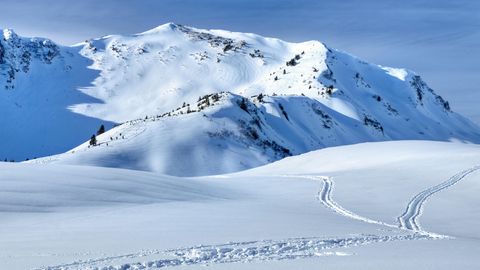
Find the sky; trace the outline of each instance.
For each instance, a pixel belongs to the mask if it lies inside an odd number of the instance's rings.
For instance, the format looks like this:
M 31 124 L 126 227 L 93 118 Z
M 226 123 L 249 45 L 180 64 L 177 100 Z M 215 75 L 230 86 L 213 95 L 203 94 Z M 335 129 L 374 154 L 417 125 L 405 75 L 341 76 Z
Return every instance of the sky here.
M 0 28 L 13 28 L 19 35 L 46 37 L 65 45 L 77 43 L 89 38 L 99 37 L 110 34 L 130 34 L 142 32 L 168 22 L 173 22 L 200 28 L 250 32 L 294 42 L 310 40 L 319 40 L 334 48 L 348 52 L 370 62 L 387 66 L 408 68 L 420 74 L 434 90 L 450 101 L 453 109 L 480 124 L 480 70 L 480 1 L 472 0 L 344 0 L 262 0 L 84 0 L 80 1 L 66 0 L 0 0 L 1 11 Z

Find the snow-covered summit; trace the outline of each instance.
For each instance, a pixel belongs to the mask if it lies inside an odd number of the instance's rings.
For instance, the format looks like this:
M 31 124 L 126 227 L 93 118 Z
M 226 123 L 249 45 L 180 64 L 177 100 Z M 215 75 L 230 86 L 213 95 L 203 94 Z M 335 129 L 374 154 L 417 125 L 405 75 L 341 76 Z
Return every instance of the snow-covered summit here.
M 3 32 L 3 36 L 4 40 L 8 40 L 17 38 L 18 37 L 16 33 L 12 30 L 14 29 L 4 29 Z
M 53 61 L 60 56 L 60 48 L 53 42 L 47 39 L 37 38 L 24 38 L 20 37 L 11 29 L 4 29 L 2 39 L 0 39 L 0 62 L 2 74 L 0 81 L 4 86 L 3 88 L 10 91 L 16 87 L 16 77 L 25 74 L 27 74 L 31 67 L 36 62 L 40 64 L 52 64 Z
M 60 46 L 48 39 L 40 38 L 27 38 L 18 36 L 11 30 L 4 30 L 0 40 L 0 112 L 2 116 L 0 120 L 0 159 L 18 161 L 65 151 L 77 145 L 86 138 L 84 132 L 95 129 L 104 121 L 76 114 L 69 110 L 69 106 L 86 102 L 99 102 L 93 98 L 82 93 L 79 89 L 90 86 L 92 81 L 98 76 L 97 72 L 88 68 L 92 64 L 91 60 L 81 56 L 76 48 Z
M 109 131 L 116 137 L 137 139 L 112 141 L 108 136 L 99 138 L 115 150 L 102 150 L 98 147 L 85 148 L 84 154 L 75 155 L 71 162 L 99 163 L 107 165 L 160 171 L 175 174 L 193 175 L 232 171 L 264 164 L 283 157 L 329 146 L 369 141 L 413 139 L 480 142 L 480 128 L 452 111 L 448 102 L 438 95 L 415 72 L 370 64 L 346 53 L 335 50 L 318 41 L 292 43 L 248 33 L 231 32 L 223 30 L 206 30 L 170 23 L 145 32 L 128 36 L 112 35 L 86 41 L 71 47 L 59 46 L 48 40 L 17 38 L 22 41 L 16 46 L 11 46 L 9 40 L 0 40 L 0 88 L 5 87 L 0 93 L 0 111 L 12 117 L 0 119 L 0 124 L 9 130 L 0 134 L 0 157 L 19 160 L 63 152 L 87 140 L 103 122 L 109 130 L 114 123 L 123 124 Z M 224 165 L 205 165 L 203 171 L 168 171 L 168 160 L 191 160 L 192 163 L 206 161 L 213 155 L 219 156 Z M 28 70 L 22 72 L 22 54 L 40 55 L 30 62 Z M 198 103 L 207 99 L 211 106 L 198 110 Z M 247 104 L 248 111 L 237 104 Z M 10 69 L 16 75 L 9 78 Z M 200 166 L 185 165 L 190 168 Z
M 162 33 L 166 31 L 175 31 L 180 25 L 177 24 L 173 22 L 170 22 L 163 24 L 151 29 L 138 34 L 136 35 L 154 35 Z
M 140 34 L 131 36 L 110 36 L 86 42 L 81 53 L 94 61 L 93 68 L 100 70 L 100 76 L 93 82 L 96 87 L 91 88 L 85 93 L 103 100 L 105 104 L 81 104 L 72 108 L 76 112 L 98 118 L 121 122 L 150 113 L 163 113 L 176 107 L 179 101 L 193 102 L 198 96 L 223 91 L 227 91 L 247 96 L 259 94 L 305 95 L 325 102 L 334 103 L 349 116 L 358 117 L 357 109 L 365 110 L 365 96 L 369 95 L 375 99 L 384 97 L 394 98 L 399 97 L 414 105 L 424 106 L 424 97 L 446 110 L 450 110 L 448 103 L 434 93 L 415 73 L 402 69 L 387 68 L 369 64 L 345 53 L 334 50 L 317 41 L 312 41 L 301 43 L 288 43 L 277 39 L 267 38 L 252 34 L 236 33 L 220 30 L 203 30 L 169 23 Z M 125 111 L 125 99 L 129 99 L 129 109 Z M 383 103 L 388 107 L 388 100 Z M 425 103 L 427 108 L 430 101 Z

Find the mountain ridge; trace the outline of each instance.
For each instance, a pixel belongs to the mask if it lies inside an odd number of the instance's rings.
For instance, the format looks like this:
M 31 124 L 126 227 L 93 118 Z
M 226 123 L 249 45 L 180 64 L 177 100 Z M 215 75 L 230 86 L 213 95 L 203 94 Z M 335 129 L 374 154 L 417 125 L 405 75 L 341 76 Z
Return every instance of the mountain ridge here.
M 318 41 L 290 43 L 249 33 L 230 32 L 223 30 L 203 30 L 172 23 L 168 23 L 145 32 L 128 36 L 112 35 L 90 40 L 68 47 L 54 44 L 58 51 L 49 63 L 33 59 L 27 72 L 20 70 L 12 83 L 15 87 L 0 93 L 0 104 L 3 96 L 11 95 L 10 100 L 3 98 L 5 114 L 18 114 L 11 119 L 3 119 L 2 126 L 12 129 L 9 135 L 0 135 L 0 139 L 13 147 L 1 154 L 7 157 L 19 152 L 15 148 L 21 141 L 25 149 L 16 160 L 65 152 L 86 141 L 102 123 L 109 129 L 116 123 L 133 123 L 131 119 L 156 119 L 167 123 L 168 114 L 185 110 L 177 125 L 167 124 L 171 130 L 146 124 L 146 129 L 154 129 L 157 133 L 166 134 L 165 138 L 149 137 L 136 155 L 133 146 L 119 147 L 103 157 L 94 154 L 89 161 L 86 155 L 71 163 L 95 163 L 116 166 L 180 174 L 179 170 L 168 171 L 165 161 L 177 153 L 155 145 L 167 144 L 186 150 L 173 159 L 186 160 L 192 149 L 199 149 L 199 157 L 190 159 L 210 167 L 199 174 L 229 172 L 260 165 L 282 158 L 287 154 L 297 154 L 325 147 L 369 141 L 416 139 L 480 142 L 479 128 L 465 118 L 453 112 L 448 102 L 438 95 L 413 71 L 370 64 L 346 53 L 335 50 Z M 41 116 L 23 120 L 19 115 L 26 112 L 7 108 L 13 103 L 22 103 L 32 90 L 32 84 L 41 90 L 35 98 L 27 98 L 35 109 L 27 109 L 27 115 L 41 107 Z M 224 103 L 217 104 L 216 113 L 208 108 L 197 117 L 198 102 L 205 96 L 212 104 L 214 95 L 220 95 Z M 206 161 L 212 154 L 234 156 L 216 169 Z M 61 119 L 47 128 L 39 124 L 36 129 L 24 131 L 30 124 L 44 120 L 44 115 Z M 58 139 L 58 146 L 32 154 L 28 147 L 47 142 Z M 236 135 L 231 138 L 204 137 L 202 146 L 194 138 L 223 131 Z M 106 164 L 100 160 L 115 159 L 113 152 L 125 157 L 132 153 L 134 160 Z M 8 65 L 0 63 L 1 77 L 8 76 Z M 17 141 L 14 135 L 21 132 L 32 133 Z M 212 152 L 205 148 L 213 144 L 224 146 Z M 192 133 L 179 141 L 175 140 L 181 132 Z M 149 148 L 170 153 L 165 156 L 153 153 Z M 251 111 L 240 109 L 239 101 L 245 103 Z M 189 129 L 188 125 L 189 121 L 195 122 L 197 129 Z M 34 136 L 42 132 L 48 135 L 38 139 Z M 86 152 L 96 152 L 97 147 L 87 148 Z M 185 165 L 186 175 L 194 175 Z M 4 48 L 6 43 L 5 39 L 0 42 L 0 48 Z M 120 133 L 121 127 L 115 127 L 113 133 Z M 105 144 L 110 138 L 99 137 Z M 48 109 L 53 102 L 57 110 Z M 51 100 L 47 102 L 35 104 L 39 100 Z M 227 154 L 233 150 L 243 154 Z M 211 119 L 216 119 L 215 126 L 211 126 Z M 54 160 L 59 156 L 37 161 Z M 260 95 L 268 102 L 261 103 Z M 67 103 L 61 94 L 69 98 Z M 181 104 L 193 104 L 190 108 Z M 187 116 L 195 120 L 184 120 Z M 72 126 L 65 129 L 67 122 Z M 53 53 L 47 50 L 47 56 Z

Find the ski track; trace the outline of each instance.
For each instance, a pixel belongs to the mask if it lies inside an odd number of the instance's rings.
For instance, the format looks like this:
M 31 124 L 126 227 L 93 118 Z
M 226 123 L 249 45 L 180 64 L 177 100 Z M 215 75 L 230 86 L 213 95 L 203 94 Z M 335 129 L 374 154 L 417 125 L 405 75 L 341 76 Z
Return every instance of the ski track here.
M 422 215 L 423 211 L 423 207 L 428 198 L 435 194 L 456 184 L 470 174 L 480 169 L 480 166 L 475 166 L 465 170 L 458 173 L 442 183 L 424 190 L 413 197 L 409 203 L 405 211 L 398 219 L 401 228 L 418 232 L 428 232 L 423 231 L 417 219 Z
M 331 195 L 333 190 L 334 184 L 332 180 L 328 177 L 320 177 L 323 181 L 323 187 L 318 194 L 318 198 L 323 205 L 337 213 L 346 217 L 357 220 L 372 224 L 383 225 L 392 228 L 398 228 L 397 226 L 383 222 L 364 217 L 356 214 L 350 211 L 345 209 L 339 205 L 332 199 Z M 318 177 L 310 179 L 319 179 Z
M 436 193 L 454 185 L 470 174 L 480 169 L 479 165 L 460 172 L 442 183 L 427 189 L 414 196 L 409 203 L 404 213 L 398 218 L 399 226 L 375 220 L 361 216 L 343 208 L 332 199 L 334 184 L 330 177 L 314 176 L 285 175 L 281 177 L 294 177 L 322 181 L 323 185 L 316 198 L 326 207 L 339 214 L 352 219 L 372 224 L 382 225 L 391 228 L 399 228 L 412 233 L 405 234 L 387 235 L 360 234 L 342 238 L 322 238 L 318 237 L 304 238 L 292 238 L 284 240 L 270 240 L 235 242 L 216 245 L 203 245 L 185 248 L 165 250 L 147 250 L 136 253 L 85 260 L 81 260 L 66 264 L 36 268 L 36 270 L 65 270 L 80 269 L 103 270 L 121 270 L 154 269 L 186 265 L 206 265 L 214 263 L 242 263 L 254 261 L 286 260 L 326 256 L 347 256 L 352 254 L 335 251 L 327 251 L 331 249 L 350 247 L 384 242 L 444 238 L 446 237 L 422 230 L 418 222 L 423 210 L 423 206 L 427 199 Z M 163 258 L 131 263 L 122 263 L 122 261 L 133 260 L 150 256 L 159 256 Z

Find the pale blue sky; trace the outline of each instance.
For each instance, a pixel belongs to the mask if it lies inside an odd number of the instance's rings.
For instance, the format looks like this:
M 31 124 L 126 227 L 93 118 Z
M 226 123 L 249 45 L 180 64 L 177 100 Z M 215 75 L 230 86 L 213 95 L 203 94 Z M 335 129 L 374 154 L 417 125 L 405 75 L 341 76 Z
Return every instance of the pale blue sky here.
M 455 110 L 480 123 L 480 70 L 480 1 L 472 0 L 413 0 L 409 1 L 377 0 L 352 0 L 348 1 L 330 0 L 299 0 L 293 1 L 273 0 L 101 0 L 69 1 L 65 0 L 0 0 L 1 11 L 0 28 L 12 28 L 22 36 L 43 36 L 64 44 L 72 44 L 89 38 L 112 34 L 130 34 L 144 31 L 169 21 L 201 28 L 213 28 L 256 33 L 292 41 L 301 41 L 315 39 L 325 42 L 332 47 L 346 51 L 372 62 L 384 65 L 409 68 L 423 76 L 430 86 L 449 100 Z

